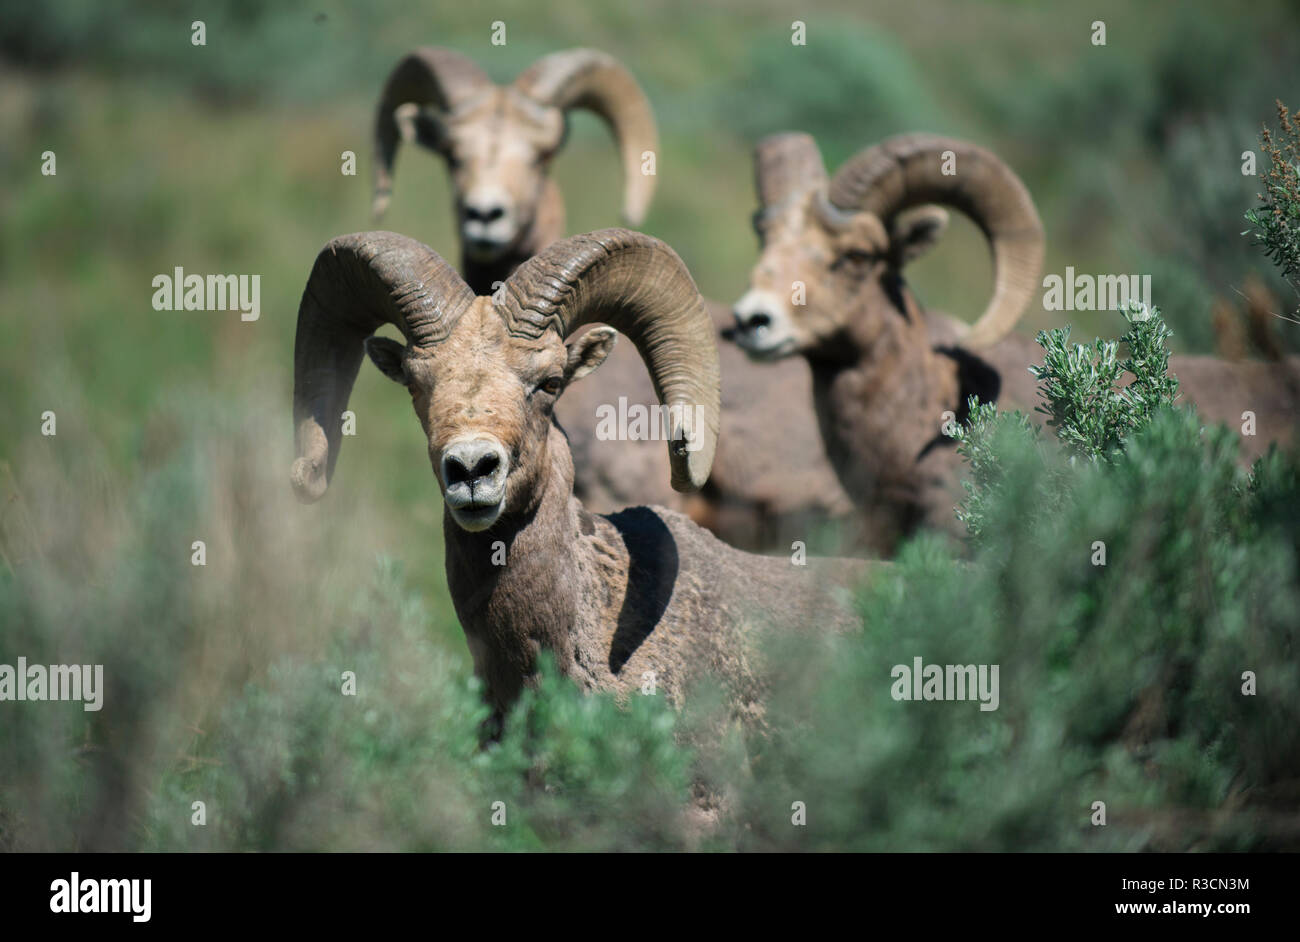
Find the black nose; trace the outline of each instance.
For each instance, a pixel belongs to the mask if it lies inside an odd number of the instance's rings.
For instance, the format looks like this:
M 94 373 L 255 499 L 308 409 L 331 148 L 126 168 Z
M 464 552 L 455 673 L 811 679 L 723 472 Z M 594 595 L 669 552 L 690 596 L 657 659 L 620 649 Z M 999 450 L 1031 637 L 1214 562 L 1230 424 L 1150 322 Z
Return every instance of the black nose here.
M 466 206 L 464 210 L 465 218 L 469 221 L 477 221 L 487 223 L 495 221 L 501 218 L 505 215 L 505 211 L 504 207 L 497 205 L 484 207 Z
M 500 454 L 494 450 L 475 455 L 474 449 L 467 449 L 460 454 L 449 452 L 444 459 L 444 467 L 445 483 L 449 486 L 460 483 L 472 483 L 493 474 L 500 465 Z
M 747 332 L 767 328 L 771 326 L 773 319 L 767 311 L 758 310 L 744 313 L 733 311 L 738 331 Z

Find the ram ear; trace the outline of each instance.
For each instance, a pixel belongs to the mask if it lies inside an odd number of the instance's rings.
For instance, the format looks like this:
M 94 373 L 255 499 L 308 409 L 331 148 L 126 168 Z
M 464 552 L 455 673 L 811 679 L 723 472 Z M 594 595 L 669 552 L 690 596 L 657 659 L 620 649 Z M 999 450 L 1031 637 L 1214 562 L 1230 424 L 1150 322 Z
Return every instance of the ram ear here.
M 407 385 L 407 378 L 402 364 L 405 348 L 403 344 L 387 337 L 371 336 L 365 340 L 365 350 L 370 359 L 383 374 L 403 386 Z
M 902 214 L 892 223 L 890 232 L 891 250 L 897 264 L 900 268 L 929 251 L 940 241 L 949 223 L 949 213 L 939 206 L 925 206 Z
M 581 378 L 592 372 L 602 364 L 614 349 L 618 336 L 616 329 L 606 326 L 598 326 L 586 332 L 579 337 L 567 343 L 568 358 L 565 369 L 565 380 L 566 384 Z
M 397 123 L 403 141 L 410 143 L 417 143 L 421 146 L 436 153 L 442 153 L 447 139 L 446 127 L 437 117 L 427 109 L 409 103 L 398 107 L 394 112 L 394 118 Z

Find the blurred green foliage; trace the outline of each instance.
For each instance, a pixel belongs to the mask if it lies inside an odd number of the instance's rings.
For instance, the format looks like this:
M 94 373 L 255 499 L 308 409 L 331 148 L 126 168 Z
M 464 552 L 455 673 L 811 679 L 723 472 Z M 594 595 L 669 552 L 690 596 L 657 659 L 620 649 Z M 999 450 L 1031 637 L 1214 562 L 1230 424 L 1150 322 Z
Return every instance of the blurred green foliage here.
M 1014 139 L 1034 171 L 1053 167 L 1061 228 L 1048 225 L 1049 245 L 1070 232 L 1090 241 L 1100 227 L 1109 230 L 1108 261 L 1098 270 L 1150 272 L 1182 351 L 1213 351 L 1215 342 L 1210 312 L 1216 297 L 1237 303 L 1245 271 L 1263 272 L 1265 285 L 1276 295 L 1287 290 L 1280 276 L 1260 269 L 1257 256 L 1231 220 L 1259 189 L 1258 177 L 1241 173 L 1246 150 L 1260 155 L 1256 139 L 1260 123 L 1270 116 L 1277 91 L 1290 85 L 1297 48 L 1296 7 L 1266 4 L 1251 10 L 1251 17 L 1226 18 L 1220 11 L 1152 5 L 1140 10 L 1148 19 L 1142 43 L 1099 7 L 1094 18 L 1108 22 L 1107 46 L 1084 49 L 1010 93 L 1002 86 L 987 86 L 982 96 L 990 121 Z M 1284 347 L 1300 351 L 1300 341 L 1292 330 L 1278 335 Z M 1104 325 L 1090 320 L 1079 326 L 1103 332 Z
M 789 33 L 769 33 L 756 40 L 730 89 L 718 95 L 718 121 L 731 132 L 753 142 L 778 130 L 802 130 L 817 140 L 830 171 L 868 143 L 920 127 L 953 134 L 958 130 L 930 91 L 930 84 L 904 46 L 888 33 L 847 21 L 816 24 L 820 35 L 795 69 Z

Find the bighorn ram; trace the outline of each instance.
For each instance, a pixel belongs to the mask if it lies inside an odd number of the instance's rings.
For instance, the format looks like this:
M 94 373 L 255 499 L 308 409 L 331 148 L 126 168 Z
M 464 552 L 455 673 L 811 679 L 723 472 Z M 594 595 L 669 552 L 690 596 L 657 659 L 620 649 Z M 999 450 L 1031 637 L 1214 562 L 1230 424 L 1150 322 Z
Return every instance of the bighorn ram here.
M 1043 255 L 1043 232 L 1031 199 L 1016 176 L 991 153 L 962 142 L 923 135 L 894 138 L 853 158 L 828 182 L 818 148 L 808 135 L 786 134 L 763 139 L 756 149 L 756 175 L 761 208 L 754 221 L 763 246 L 748 292 L 736 303 L 733 339 L 756 359 L 776 359 L 802 353 L 812 367 L 815 407 L 832 465 L 867 518 L 866 530 L 882 553 L 919 525 L 953 529 L 959 458 L 942 428 L 949 419 L 964 420 L 968 395 L 1007 400 L 1028 410 L 1036 400 L 1027 366 L 1035 361 L 1033 342 L 1009 333 L 1034 292 Z M 933 205 L 904 217 L 904 209 L 943 202 L 965 211 L 989 237 L 996 264 L 995 295 L 980 320 L 970 329 L 950 319 L 923 313 L 902 281 L 903 265 L 930 247 L 946 225 L 947 213 Z M 942 153 L 952 150 L 957 174 L 942 173 Z M 794 283 L 802 283 L 802 305 L 788 303 Z
M 942 427 L 948 419 L 964 420 L 970 394 L 1033 414 L 1038 392 L 1026 367 L 1041 360 L 1040 349 L 1011 330 L 1038 291 L 1044 236 L 1032 199 L 1016 175 L 992 153 L 966 142 L 923 134 L 898 136 L 858 153 L 828 181 L 820 153 L 807 134 L 783 134 L 764 139 L 756 149 L 756 169 L 761 208 L 755 220 L 763 246 L 748 292 L 736 303 L 733 339 L 755 358 L 771 360 L 802 353 L 812 368 L 816 411 L 831 460 L 845 488 L 868 516 L 867 531 L 882 537 L 882 551 L 919 525 L 953 529 L 960 461 Z M 1300 410 L 1300 357 L 1283 364 L 1227 363 L 1208 357 L 1171 357 L 1184 394 L 1206 418 L 1239 427 L 1245 410 L 1255 412 L 1260 437 L 1243 439 L 1243 452 L 1257 456 L 1270 438 L 1287 437 Z M 921 311 L 902 278 L 903 265 L 930 246 L 947 222 L 946 212 L 931 204 L 947 204 L 968 214 L 988 237 L 996 269 L 993 299 L 973 326 Z M 790 304 L 792 284 L 804 285 L 804 304 Z
M 643 154 L 658 151 L 657 131 L 649 102 L 630 73 L 612 57 L 592 49 L 575 49 L 544 56 L 505 87 L 496 85 L 472 60 L 450 49 L 425 46 L 400 59 L 385 83 L 376 116 L 375 216 L 381 216 L 390 202 L 394 161 L 406 123 L 418 143 L 445 158 L 455 191 L 464 278 L 476 294 L 490 294 L 516 267 L 564 235 L 565 211 L 559 188 L 549 175 L 550 163 L 565 141 L 570 109 L 590 109 L 607 122 L 617 140 L 624 172 L 623 216 L 630 225 L 639 226 L 651 202 L 657 177 L 642 172 Z
M 679 513 L 643 506 L 604 516 L 590 514 L 572 494 L 574 469 L 566 438 L 551 414 L 567 386 L 601 365 L 621 330 L 642 355 L 675 434 L 668 447 L 673 488 L 690 491 L 705 483 L 714 453 L 719 409 L 718 366 L 711 323 L 688 271 L 669 246 L 643 234 L 611 229 L 559 241 L 520 267 L 492 297 L 478 297 L 436 253 L 410 238 L 382 231 L 341 236 L 327 244 L 315 262 L 300 305 L 295 346 L 294 410 L 297 454 L 291 477 L 296 493 L 307 502 L 323 497 L 339 454 L 342 416 L 365 350 L 381 371 L 407 388 L 428 441 L 429 457 L 446 505 L 443 528 L 450 591 L 487 697 L 499 716 L 521 691 L 542 648 L 553 652 L 562 671 L 582 687 L 628 691 L 653 671 L 657 686 L 676 699 L 689 678 L 706 672 L 729 682 L 743 713 L 755 706 L 753 629 L 762 623 L 848 627 L 857 621 L 829 599 L 823 577 L 845 582 L 864 571 L 861 562 L 826 560 L 805 568 L 781 558 L 754 556 L 729 547 Z M 369 335 L 384 322 L 398 326 L 407 343 Z M 598 321 L 608 324 L 566 341 L 580 327 Z
M 387 80 L 378 107 L 375 213 L 381 215 L 390 201 L 394 159 L 401 140 L 410 136 L 446 159 L 456 196 L 463 275 L 475 294 L 488 295 L 523 262 L 564 235 L 564 208 L 559 189 L 548 173 L 551 160 L 563 144 L 569 109 L 589 108 L 609 123 L 619 146 L 625 177 L 623 217 L 639 225 L 651 200 L 657 176 L 642 172 L 643 155 L 658 151 L 657 133 L 650 104 L 629 72 L 613 58 L 595 50 L 575 49 L 544 56 L 508 86 L 497 86 L 468 57 L 444 48 L 422 48 L 401 59 Z M 556 412 L 569 433 L 578 469 L 574 491 L 594 510 L 613 510 L 634 502 L 652 502 L 686 511 L 733 544 L 754 547 L 773 545 L 793 533 L 806 536 L 808 523 L 846 514 L 852 506 L 827 462 L 811 409 L 811 385 L 806 365 L 792 360 L 773 369 L 756 368 L 740 351 L 728 345 L 721 350 L 723 435 L 709 486 L 687 499 L 667 487 L 667 469 L 659 441 L 608 441 L 597 437 L 596 408 L 617 405 L 622 397 L 638 409 L 654 403 L 653 388 L 634 351 L 620 346 L 600 374 L 563 401 Z M 732 322 L 728 306 L 706 305 L 720 331 Z

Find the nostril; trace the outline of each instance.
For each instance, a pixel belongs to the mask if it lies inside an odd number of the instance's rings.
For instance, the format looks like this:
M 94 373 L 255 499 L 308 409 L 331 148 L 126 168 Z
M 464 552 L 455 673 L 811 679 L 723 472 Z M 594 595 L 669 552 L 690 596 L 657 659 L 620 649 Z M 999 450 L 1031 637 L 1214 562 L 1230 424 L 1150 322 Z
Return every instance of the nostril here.
M 505 214 L 505 209 L 499 205 L 485 208 L 481 208 L 473 206 L 467 206 L 465 209 L 466 220 L 486 223 L 490 223 L 502 218 Z
M 464 483 L 470 480 L 471 476 L 468 468 L 457 458 L 449 456 L 445 462 L 445 468 L 444 472 L 447 486 L 455 484 Z
M 467 487 L 471 493 L 483 487 L 494 490 L 508 459 L 499 447 L 486 443 L 476 442 L 455 446 L 446 452 L 442 461 L 443 480 L 447 488 L 463 489 Z
M 751 313 L 745 321 L 744 326 L 746 330 L 764 329 L 771 326 L 772 318 L 767 312 L 759 312 Z
M 494 453 L 488 453 L 480 458 L 475 464 L 472 470 L 470 477 L 474 479 L 482 478 L 490 475 L 495 472 L 500 465 L 500 459 L 498 455 Z

